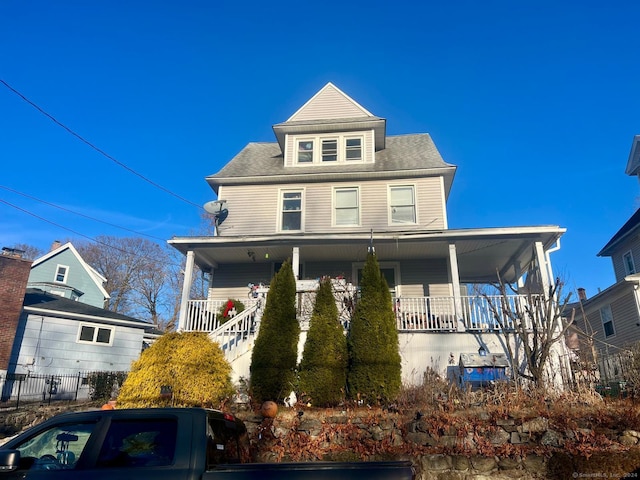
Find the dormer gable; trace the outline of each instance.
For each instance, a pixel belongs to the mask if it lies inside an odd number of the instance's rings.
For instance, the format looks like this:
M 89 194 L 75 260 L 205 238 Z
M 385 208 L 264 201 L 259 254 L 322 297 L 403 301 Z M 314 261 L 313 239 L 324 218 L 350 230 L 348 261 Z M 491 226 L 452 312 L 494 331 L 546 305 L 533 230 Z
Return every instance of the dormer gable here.
M 373 152 L 385 149 L 386 119 L 375 116 L 335 86 L 329 82 L 299 109 L 285 122 L 274 125 L 273 129 L 283 154 L 287 157 L 287 153 L 300 148 L 300 144 L 294 145 L 297 140 L 305 136 L 317 143 L 314 147 L 320 148 L 320 143 L 324 137 L 329 140 L 333 137 L 340 142 L 338 156 L 346 154 L 348 137 L 361 138 L 363 152 L 362 161 L 373 161 Z M 370 154 L 366 157 L 366 136 L 370 137 Z

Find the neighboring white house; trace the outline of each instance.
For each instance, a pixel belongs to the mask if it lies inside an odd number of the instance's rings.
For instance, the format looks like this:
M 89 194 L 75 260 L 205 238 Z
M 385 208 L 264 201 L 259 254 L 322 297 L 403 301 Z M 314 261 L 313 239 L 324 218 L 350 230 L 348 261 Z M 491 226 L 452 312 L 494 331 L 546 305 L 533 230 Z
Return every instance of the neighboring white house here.
M 514 227 L 449 229 L 446 204 L 457 168 L 443 160 L 429 134 L 386 135 L 386 119 L 374 115 L 329 82 L 286 121 L 273 126 L 275 143 L 250 143 L 217 173 L 206 178 L 218 200 L 205 206 L 218 219 L 216 236 L 174 237 L 168 242 L 187 256 L 186 277 L 190 279 L 194 264 L 209 275 L 210 286 L 207 300 L 189 300 L 190 285 L 185 281 L 179 325 L 180 330 L 204 330 L 221 343 L 233 365 L 236 377 L 248 375 L 250 353 L 259 317 L 259 303 L 249 291 L 247 284 L 268 284 L 277 268 L 290 257 L 298 283 L 298 309 L 304 332 L 309 311 L 305 292 L 315 289 L 315 280 L 326 275 L 338 279 L 337 285 L 348 294 L 357 285 L 369 246 L 373 245 L 383 274 L 394 293 L 405 383 L 420 383 L 428 367 L 444 374 L 456 369 L 461 354 L 477 352 L 480 346 L 492 353 L 504 353 L 503 343 L 485 298 L 473 294 L 473 286 L 494 282 L 499 278 L 515 285 L 523 285 L 528 275 L 545 292 L 553 280 L 550 253 L 557 250 L 565 229 L 555 225 Z M 234 321 L 220 326 L 216 314 L 221 304 L 231 297 L 245 301 L 249 308 Z M 504 300 L 521 303 L 525 297 L 515 295 Z

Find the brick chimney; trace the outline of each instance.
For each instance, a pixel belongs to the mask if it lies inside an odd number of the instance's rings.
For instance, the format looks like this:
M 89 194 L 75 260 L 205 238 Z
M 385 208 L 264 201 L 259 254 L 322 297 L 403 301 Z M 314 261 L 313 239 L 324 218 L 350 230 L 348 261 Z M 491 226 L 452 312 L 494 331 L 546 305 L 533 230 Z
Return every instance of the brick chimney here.
M 25 296 L 27 283 L 30 272 L 32 260 L 23 259 L 20 255 L 16 255 L 9 249 L 3 249 L 3 253 L 0 257 L 0 371 L 7 371 L 14 340 L 16 334 Z
M 578 297 L 580 301 L 586 301 L 587 299 L 586 291 L 584 288 L 580 287 L 581 288 L 577 288 Z
M 58 240 L 54 240 L 50 248 L 50 252 L 56 250 L 62 246 L 62 243 Z

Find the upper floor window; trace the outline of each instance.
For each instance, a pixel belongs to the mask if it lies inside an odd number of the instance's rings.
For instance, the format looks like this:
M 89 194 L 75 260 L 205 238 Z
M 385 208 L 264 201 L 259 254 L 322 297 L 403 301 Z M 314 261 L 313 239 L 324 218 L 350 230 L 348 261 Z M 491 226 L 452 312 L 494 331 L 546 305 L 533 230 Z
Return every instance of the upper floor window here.
M 298 190 L 294 191 L 282 191 L 281 210 L 281 219 L 280 230 L 285 231 L 302 231 L 302 190 Z
M 358 137 L 359 138 L 346 138 L 346 160 L 349 161 L 362 160 L 362 139 Z
M 604 331 L 605 337 L 609 337 L 615 335 L 615 331 L 614 327 L 612 311 L 610 305 L 606 305 L 600 309 L 600 314 Z
M 416 224 L 416 209 L 415 202 L 414 187 L 412 186 L 402 185 L 404 186 L 391 186 L 389 190 L 390 222 L 392 224 Z
M 79 329 L 77 342 L 82 343 L 94 343 L 108 345 L 112 345 L 114 328 L 96 324 L 81 323 Z
M 359 225 L 359 193 L 357 187 L 351 187 L 347 188 L 336 188 L 334 192 L 335 194 L 334 200 L 335 208 L 335 225 Z
M 322 161 L 324 162 L 333 161 L 337 161 L 338 157 L 338 143 L 336 139 L 327 139 L 322 141 Z
M 69 267 L 67 266 L 61 265 L 57 265 L 57 267 L 55 277 L 55 282 L 61 283 L 65 283 L 67 282 L 67 278 Z
M 313 144 L 314 144 L 313 140 L 303 140 L 298 142 L 298 148 L 297 159 L 298 163 L 309 163 L 313 162 Z
M 636 271 L 633 256 L 631 251 L 628 251 L 628 252 L 624 254 L 623 259 L 624 266 L 626 274 L 627 275 L 631 275 L 636 273 Z
M 299 138 L 295 139 L 296 150 L 295 151 L 296 158 L 294 163 L 304 165 L 313 163 L 318 165 L 327 162 L 355 162 L 364 160 L 363 149 L 363 137 L 351 135 L 335 135 L 333 136 L 319 136 Z

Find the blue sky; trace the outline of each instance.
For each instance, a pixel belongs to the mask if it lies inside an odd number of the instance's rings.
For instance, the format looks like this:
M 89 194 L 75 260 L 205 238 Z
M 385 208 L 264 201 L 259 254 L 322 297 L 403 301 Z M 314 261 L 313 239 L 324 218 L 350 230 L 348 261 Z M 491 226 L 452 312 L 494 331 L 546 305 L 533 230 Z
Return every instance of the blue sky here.
M 216 172 L 250 141 L 275 141 L 271 125 L 284 121 L 329 80 L 374 114 L 386 118 L 388 135 L 430 132 L 445 161 L 459 166 L 448 205 L 450 228 L 461 228 L 552 224 L 568 228 L 559 251 L 552 255 L 553 267 L 573 289 L 582 285 L 590 296 L 614 283 L 610 259 L 595 255 L 638 207 L 638 180 L 624 174 L 633 136 L 640 133 L 640 36 L 636 33 L 640 3 L 632 1 L 455 1 L 447 2 L 383 1 L 234 2 L 228 1 L 0 0 L 0 78 L 69 128 L 122 164 L 178 196 L 170 195 L 90 148 L 0 83 L 0 246 L 27 243 L 46 250 L 52 241 L 110 235 L 135 235 L 28 198 L 24 194 L 163 241 L 174 235 L 189 235 L 199 226 L 199 206 L 215 197 L 203 178 Z

